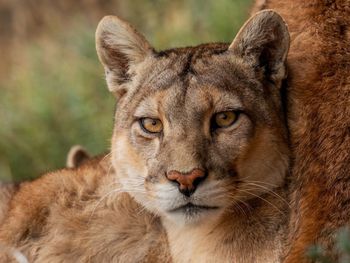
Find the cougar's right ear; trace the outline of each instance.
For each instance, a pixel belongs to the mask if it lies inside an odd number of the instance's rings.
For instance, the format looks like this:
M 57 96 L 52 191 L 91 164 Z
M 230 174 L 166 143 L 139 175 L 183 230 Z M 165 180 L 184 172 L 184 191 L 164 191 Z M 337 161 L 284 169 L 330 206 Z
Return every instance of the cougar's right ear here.
M 104 67 L 105 71 L 108 88 L 118 99 L 124 95 L 127 91 L 127 87 L 126 83 L 131 80 L 133 73 L 133 67 L 144 60 L 147 56 L 151 54 L 153 50 L 145 38 L 134 29 L 131 25 L 115 16 L 105 16 L 100 22 L 96 31 L 96 47 L 99 58 Z

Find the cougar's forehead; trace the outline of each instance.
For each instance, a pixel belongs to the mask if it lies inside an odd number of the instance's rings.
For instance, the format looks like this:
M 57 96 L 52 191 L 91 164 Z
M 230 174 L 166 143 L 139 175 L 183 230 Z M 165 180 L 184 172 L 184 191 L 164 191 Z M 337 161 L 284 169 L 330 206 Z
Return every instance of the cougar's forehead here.
M 225 55 L 227 48 L 227 44 L 221 44 L 207 45 L 209 44 L 196 47 L 175 49 L 157 53 L 154 57 L 148 59 L 138 70 L 135 83 L 129 84 L 134 86 L 128 97 L 124 101 L 122 107 L 124 112 L 141 117 L 146 112 L 149 117 L 157 117 L 161 110 L 164 110 L 163 114 L 169 119 L 178 112 L 183 112 L 186 108 L 186 114 L 190 114 L 191 110 L 196 112 L 200 118 L 200 112 L 205 113 L 211 106 L 220 104 L 223 110 L 229 107 L 235 106 L 236 108 L 243 107 L 247 109 L 254 108 L 254 113 L 258 113 L 259 110 L 264 111 L 261 100 L 263 91 L 259 82 L 255 79 L 251 68 L 238 59 Z M 262 111 L 258 116 L 264 116 Z

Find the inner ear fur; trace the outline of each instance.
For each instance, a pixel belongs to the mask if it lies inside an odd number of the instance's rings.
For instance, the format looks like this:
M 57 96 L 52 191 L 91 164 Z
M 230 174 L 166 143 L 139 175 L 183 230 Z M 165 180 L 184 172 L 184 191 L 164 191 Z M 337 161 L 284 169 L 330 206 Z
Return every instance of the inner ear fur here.
M 290 40 L 288 29 L 286 24 L 280 15 L 272 10 L 265 10 L 257 13 L 246 22 L 240 30 L 229 48 L 235 55 L 240 57 L 262 72 L 266 80 L 274 83 L 280 87 L 281 82 L 287 75 L 285 63 L 289 48 Z
M 130 80 L 132 76 L 132 69 L 146 58 L 153 50 L 145 38 L 134 29 L 130 24 L 115 16 L 106 16 L 99 22 L 96 32 L 96 47 L 98 56 L 105 70 L 107 83 L 109 90 L 117 96 L 115 97 L 120 97 L 128 91 L 124 84 Z

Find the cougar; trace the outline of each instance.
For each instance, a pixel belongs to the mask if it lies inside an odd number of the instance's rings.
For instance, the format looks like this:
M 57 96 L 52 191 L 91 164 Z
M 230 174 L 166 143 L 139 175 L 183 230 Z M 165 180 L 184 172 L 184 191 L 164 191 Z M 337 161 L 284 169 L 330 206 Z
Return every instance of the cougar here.
M 285 62 L 289 46 L 289 36 L 286 24 L 277 13 L 269 10 L 260 12 L 246 22 L 231 44 L 216 43 L 157 51 L 128 23 L 114 16 L 106 16 L 98 26 L 96 34 L 97 53 L 104 67 L 109 91 L 114 94 L 117 103 L 111 153 L 103 157 L 86 160 L 78 167 L 49 173 L 30 183 L 22 185 L 12 199 L 9 211 L 0 229 L 0 243 L 17 248 L 32 262 L 226 262 L 247 263 L 280 262 L 289 212 L 286 196 L 288 188 L 289 149 L 281 84 L 287 75 Z M 3 255 L 3 260 L 10 260 L 10 255 Z

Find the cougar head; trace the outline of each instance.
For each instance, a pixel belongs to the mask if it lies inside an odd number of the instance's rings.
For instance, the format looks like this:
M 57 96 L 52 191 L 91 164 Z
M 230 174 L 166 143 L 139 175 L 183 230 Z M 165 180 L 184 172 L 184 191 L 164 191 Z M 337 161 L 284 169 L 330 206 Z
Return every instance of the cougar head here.
M 158 52 L 128 23 L 114 16 L 104 17 L 98 26 L 96 34 L 97 52 L 104 67 L 109 90 L 116 96 L 117 106 L 112 143 L 112 162 L 124 191 L 129 193 L 138 202 L 151 212 L 179 223 L 189 223 L 218 216 L 237 202 L 253 199 L 283 184 L 288 166 L 288 145 L 281 94 L 281 84 L 286 75 L 285 62 L 289 46 L 289 36 L 286 24 L 277 13 L 269 10 L 260 12 L 246 22 L 231 44 L 205 44 L 194 47 L 178 48 Z

